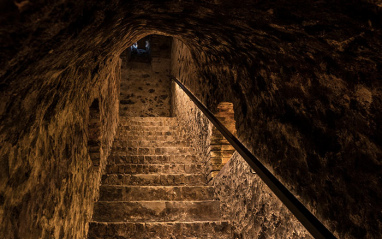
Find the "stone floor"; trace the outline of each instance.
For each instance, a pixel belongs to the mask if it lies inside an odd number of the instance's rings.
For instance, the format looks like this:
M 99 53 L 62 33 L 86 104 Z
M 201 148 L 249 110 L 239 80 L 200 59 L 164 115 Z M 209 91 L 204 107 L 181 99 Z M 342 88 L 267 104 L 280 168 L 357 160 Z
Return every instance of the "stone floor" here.
M 220 202 L 215 199 L 213 187 L 206 185 L 206 176 L 202 174 L 202 166 L 199 158 L 186 137 L 180 134 L 176 118 L 166 117 L 121 117 L 119 128 L 108 163 L 106 173 L 102 178 L 99 201 L 95 205 L 93 220 L 90 224 L 88 239 L 125 239 L 129 238 L 140 239 L 148 239 L 213 238 L 227 239 L 232 238 L 230 225 L 226 221 L 221 221 Z

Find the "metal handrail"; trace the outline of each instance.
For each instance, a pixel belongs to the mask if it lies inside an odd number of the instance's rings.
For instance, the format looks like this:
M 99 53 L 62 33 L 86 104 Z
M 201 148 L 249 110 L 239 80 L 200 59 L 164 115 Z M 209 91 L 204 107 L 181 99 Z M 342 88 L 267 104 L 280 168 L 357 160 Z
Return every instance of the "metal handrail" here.
M 259 161 L 257 157 L 250 152 L 221 122 L 181 83 L 177 78 L 172 77 L 172 80 L 177 83 L 182 90 L 186 93 L 195 104 L 213 124 L 231 144 L 236 150 L 246 161 L 250 166 L 264 182 L 282 202 L 312 235 L 314 237 L 318 239 L 334 239 L 336 238 L 313 214 L 289 191 L 266 167 Z

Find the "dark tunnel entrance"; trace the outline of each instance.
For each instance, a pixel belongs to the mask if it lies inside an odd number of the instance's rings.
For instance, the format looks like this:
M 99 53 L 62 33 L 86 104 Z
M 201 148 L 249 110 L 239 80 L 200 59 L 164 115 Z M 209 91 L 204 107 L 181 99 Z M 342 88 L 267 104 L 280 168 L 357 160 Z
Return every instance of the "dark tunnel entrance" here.
M 120 56 L 122 60 L 120 96 L 120 115 L 134 117 L 140 116 L 141 117 L 167 117 L 171 116 L 171 83 L 170 76 L 171 52 L 172 38 L 159 35 L 150 35 L 143 38 L 126 49 Z

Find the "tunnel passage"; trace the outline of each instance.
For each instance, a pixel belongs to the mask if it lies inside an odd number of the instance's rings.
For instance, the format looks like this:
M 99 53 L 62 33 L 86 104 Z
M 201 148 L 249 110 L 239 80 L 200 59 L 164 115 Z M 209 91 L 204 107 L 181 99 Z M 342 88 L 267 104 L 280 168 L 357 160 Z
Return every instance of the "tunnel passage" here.
M 134 44 L 130 49 L 138 52 L 131 51 L 131 59 L 121 64 L 127 65 L 126 70 L 122 68 L 121 85 L 121 94 L 122 102 L 119 113 L 119 125 L 101 182 L 99 198 L 95 203 L 92 220 L 89 224 L 88 239 L 111 238 L 130 239 L 163 238 L 209 238 L 232 239 L 232 229 L 228 220 L 222 220 L 219 200 L 215 197 L 213 187 L 208 185 L 205 166 L 202 162 L 202 158 L 190 139 L 198 136 L 181 130 L 188 127 L 179 122 L 179 118 L 168 116 L 170 101 L 166 104 L 162 101 L 158 101 L 156 92 L 170 91 L 170 84 L 162 78 L 156 81 L 148 75 L 146 82 L 140 77 L 154 73 L 169 79 L 171 43 L 172 39 L 168 37 L 153 35 L 144 38 L 138 42 L 138 49 L 139 43 L 149 39 L 152 45 L 150 50 L 152 55 L 139 51 Z M 144 99 L 140 104 L 136 103 L 126 106 L 123 101 L 125 95 L 129 95 L 129 100 Z M 167 109 L 167 114 L 163 116 L 163 108 Z M 139 90 L 146 92 L 139 95 Z M 151 92 L 154 96 L 146 96 Z M 152 108 L 146 111 L 147 106 Z M 222 113 L 224 107 L 220 107 Z M 230 113 L 226 112 L 225 117 Z M 126 58 L 126 54 L 121 57 Z M 138 83 L 143 80 L 143 84 Z M 125 84 L 129 86 L 124 88 Z
M 169 77 L 170 67 L 170 57 L 172 38 L 158 35 L 150 35 L 143 38 L 137 42 L 137 49 L 134 44 L 126 49 L 121 55 L 122 63 L 122 75 L 120 92 L 120 111 L 122 116 L 137 116 L 146 117 L 160 116 L 162 117 L 171 115 L 171 82 Z M 142 44 L 145 50 L 139 48 Z
M 336 1 L 240 1 L 171 1 L 97 1 L 90 3 L 70 1 L 22 1 L 2 1 L 0 11 L 0 40 L 2 47 L 0 53 L 0 142 L 1 173 L 0 178 L 0 233 L 7 238 L 25 238 L 30 235 L 35 238 L 84 238 L 99 178 L 90 178 L 86 169 L 88 163 L 86 113 L 92 98 L 100 96 L 101 122 L 105 145 L 110 144 L 117 121 L 118 107 L 112 99 L 117 94 L 118 75 L 115 71 L 121 52 L 148 34 L 163 34 L 173 36 L 189 47 L 188 57 L 195 62 L 189 66 L 185 58 L 179 58 L 183 82 L 198 94 L 205 104 L 213 108 L 224 99 L 223 94 L 231 95 L 235 110 L 238 136 L 325 224 L 341 238 L 378 238 L 382 231 L 381 178 L 381 68 L 381 6 L 378 0 Z M 264 238 L 282 234 L 291 228 L 289 221 L 272 215 L 277 212 L 268 200 L 250 200 L 238 198 L 235 215 L 250 226 L 241 228 L 243 237 L 261 234 Z M 241 188 L 226 194 L 261 192 L 263 188 L 248 180 L 244 164 L 237 160 L 226 172 Z M 199 77 L 192 81 L 185 72 L 186 68 L 195 70 Z M 235 188 L 229 181 L 221 180 L 225 188 Z M 208 126 L 200 123 L 193 128 L 208 130 Z M 235 179 L 234 175 L 243 175 L 243 181 Z M 175 75 L 179 74 L 179 68 L 173 71 Z

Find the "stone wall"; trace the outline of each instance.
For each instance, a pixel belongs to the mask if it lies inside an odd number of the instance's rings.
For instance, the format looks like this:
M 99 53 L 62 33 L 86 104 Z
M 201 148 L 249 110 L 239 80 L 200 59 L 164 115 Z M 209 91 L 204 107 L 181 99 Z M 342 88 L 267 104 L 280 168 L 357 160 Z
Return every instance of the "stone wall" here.
M 217 164 L 213 161 L 216 157 L 211 148 L 216 140 L 213 136 L 213 126 L 209 121 L 182 90 L 178 86 L 174 86 L 174 94 L 173 94 L 175 114 L 183 125 L 185 131 L 191 138 L 195 146 L 201 154 L 205 165 L 206 175 L 210 181 L 210 184 L 215 186 L 216 190 L 216 196 L 221 200 L 222 214 L 225 220 L 228 220 L 233 226 L 236 238 L 244 239 L 257 238 L 311 238 L 303 227 L 262 182 L 262 181 L 251 173 L 248 165 L 242 158 L 235 153 L 235 157 L 228 162 L 220 173 L 216 175 L 211 175 L 214 171 L 212 165 L 221 168 L 221 162 Z M 178 40 L 174 39 L 172 53 L 172 71 L 174 75 L 194 92 L 201 92 L 198 88 L 206 87 L 201 85 L 200 80 L 195 70 L 196 66 L 188 48 L 185 44 Z M 232 133 L 236 133 L 234 125 L 228 125 Z M 218 108 L 215 115 L 220 116 Z M 198 98 L 203 98 L 200 93 Z
M 71 87 L 62 82 L 68 79 L 75 79 L 90 80 L 89 72 L 79 72 L 72 68 L 65 69 L 54 81 L 44 83 L 40 88 L 32 83 L 45 80 L 42 75 L 36 75 L 24 82 L 30 90 L 14 103 L 21 105 L 19 113 L 27 114 L 24 119 L 20 118 L 14 123 L 19 124 L 24 121 L 31 123 L 24 131 L 11 141 L 2 139 L 0 177 L 0 234 L 2 238 L 12 239 L 25 238 L 85 238 L 87 231 L 87 222 L 91 219 L 94 201 L 97 197 L 101 171 L 104 167 L 115 132 L 118 119 L 118 101 L 120 73 L 120 59 L 116 57 L 110 60 L 104 71 L 100 71 L 91 88 L 86 88 L 85 94 L 78 94 L 77 87 Z M 89 109 L 94 99 L 98 100 L 98 143 L 98 156 L 92 156 L 93 162 L 89 154 L 95 152 L 95 148 L 90 152 L 89 137 Z M 31 122 L 31 116 L 37 119 L 38 124 Z M 50 91 L 52 85 L 61 91 Z M 45 77 L 55 77 L 50 72 Z M 2 122 L 8 125 L 12 122 Z
M 377 38 L 381 33 L 378 26 L 364 19 L 365 25 L 354 23 L 361 19 L 349 17 L 357 15 L 354 6 L 334 9 L 325 3 L 325 9 L 318 5 L 291 7 L 280 9 L 274 5 L 267 10 L 269 14 L 266 18 L 250 21 L 253 26 L 269 20 L 274 31 L 271 37 L 264 35 L 262 31 L 256 31 L 248 37 L 241 37 L 236 34 L 231 34 L 225 38 L 203 37 L 193 41 L 185 41 L 192 49 L 192 56 L 205 87 L 194 87 L 195 82 L 186 85 L 194 92 L 205 92 L 205 103 L 213 109 L 225 96 L 233 98 L 238 135 L 240 139 L 302 202 L 312 212 L 339 238 L 373 238 L 378 237 L 382 228 L 381 181 L 381 133 L 379 108 L 381 101 L 381 58 L 374 53 L 379 52 L 381 43 Z M 238 50 L 228 50 L 225 45 L 237 44 Z M 238 16 L 232 12 L 226 11 L 226 16 Z M 331 30 L 328 25 L 342 26 Z M 248 51 L 253 45 L 256 50 Z M 244 31 L 243 36 L 248 36 L 248 32 Z
M 205 172 L 206 178 L 209 174 L 210 144 L 210 137 L 212 133 L 212 127 L 209 121 L 177 84 L 172 81 L 172 103 L 174 116 L 177 117 L 183 132 L 192 143 L 199 153 L 201 158 L 201 162 L 205 165 Z M 196 67 L 194 63 L 189 48 L 181 41 L 174 38 L 173 41 L 171 55 L 171 65 L 172 75 L 188 86 L 192 92 L 192 86 L 197 87 L 196 85 L 199 78 L 197 74 Z M 202 94 L 197 94 L 199 99 L 203 100 Z
M 277 238 L 282 239 L 287 238 L 292 239 L 313 238 L 273 193 L 257 175 L 252 173 L 249 166 L 236 151 L 233 156 L 214 179 L 211 183 L 215 188 L 216 195 L 220 199 L 222 214 L 225 220 L 230 221 L 234 231 L 235 239 L 270 238 Z
M 230 144 L 220 132 L 217 128 L 212 125 L 211 145 L 210 158 L 210 162 L 208 172 L 208 179 L 209 181 L 217 175 L 221 169 L 230 159 L 235 151 L 234 147 Z M 229 102 L 221 102 L 217 107 L 216 113 L 213 115 L 236 137 L 236 129 L 234 117 L 233 104 Z

